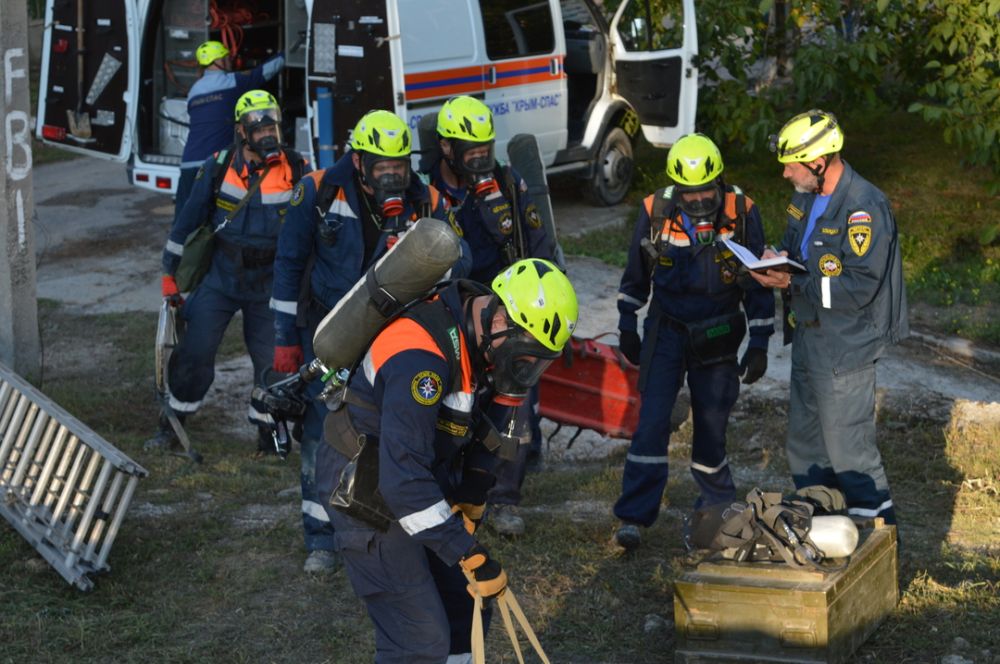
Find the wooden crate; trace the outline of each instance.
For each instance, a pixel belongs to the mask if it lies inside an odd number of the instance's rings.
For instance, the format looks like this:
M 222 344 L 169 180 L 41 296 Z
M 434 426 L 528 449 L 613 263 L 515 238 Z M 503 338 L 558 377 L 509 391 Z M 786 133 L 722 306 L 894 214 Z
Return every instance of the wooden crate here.
M 689 664 L 708 662 L 760 662 L 831 663 L 844 662 L 893 610 L 898 600 L 896 527 L 883 525 L 880 520 L 861 531 L 861 541 L 847 568 L 836 572 L 804 571 L 776 563 L 705 562 L 682 574 L 675 584 L 674 606 L 676 631 L 675 662 Z

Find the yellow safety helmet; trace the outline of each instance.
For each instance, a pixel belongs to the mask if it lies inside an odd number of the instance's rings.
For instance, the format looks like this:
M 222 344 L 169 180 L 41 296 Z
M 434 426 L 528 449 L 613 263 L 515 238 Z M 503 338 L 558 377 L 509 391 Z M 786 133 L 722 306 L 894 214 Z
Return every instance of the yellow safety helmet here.
M 504 305 L 510 320 L 551 351 L 560 352 L 569 340 L 578 320 L 578 303 L 575 291 L 570 281 L 554 264 L 544 259 L 531 258 L 518 261 L 499 274 L 492 282 L 492 290 L 497 294 Z
M 246 127 L 253 127 L 259 124 L 266 124 L 270 121 L 280 124 L 281 118 L 280 108 L 275 98 L 267 90 L 249 90 L 238 99 L 235 108 L 235 119 L 238 123 L 242 122 Z
M 209 40 L 198 46 L 196 50 L 196 59 L 200 66 L 204 67 L 208 67 L 216 61 L 231 54 L 226 46 L 219 41 Z
M 441 137 L 457 139 L 477 143 L 484 143 L 495 139 L 495 131 L 492 114 L 489 108 L 481 101 L 472 97 L 463 95 L 449 99 L 438 113 L 437 132 Z
M 817 109 L 814 109 L 797 115 L 789 120 L 781 129 L 778 134 L 770 137 L 769 147 L 772 152 L 776 152 L 779 163 L 809 163 L 822 156 L 840 152 L 845 138 L 834 114 Z
M 692 133 L 681 137 L 669 150 L 666 163 L 666 173 L 679 185 L 686 187 L 696 187 L 713 182 L 722 174 L 724 166 L 720 150 L 712 140 L 700 133 Z
M 356 151 L 365 152 L 384 157 L 395 158 L 407 158 L 411 152 L 411 137 L 409 129 L 404 121 L 391 112 L 383 110 L 374 110 L 367 113 L 359 120 L 353 131 L 350 142 L 350 147 Z

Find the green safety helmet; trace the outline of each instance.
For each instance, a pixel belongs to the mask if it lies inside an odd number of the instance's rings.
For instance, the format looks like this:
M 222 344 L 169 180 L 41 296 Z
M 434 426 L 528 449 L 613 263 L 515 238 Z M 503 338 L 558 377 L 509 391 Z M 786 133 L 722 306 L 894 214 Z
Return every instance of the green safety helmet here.
M 553 263 L 542 259 L 530 258 L 518 261 L 502 272 L 494 279 L 491 286 L 505 307 L 510 320 L 551 351 L 559 353 L 569 340 L 578 320 L 578 303 L 575 291 L 570 281 Z
M 789 120 L 781 129 L 778 134 L 770 137 L 769 147 L 772 152 L 776 152 L 779 162 L 783 164 L 794 163 L 810 163 L 823 156 L 840 152 L 845 138 L 834 114 L 817 109 L 814 109 L 797 115 Z
M 218 41 L 211 40 L 203 43 L 196 48 L 196 58 L 199 65 L 203 67 L 208 67 L 216 61 L 231 54 L 226 46 Z
M 485 143 L 494 140 L 496 135 L 491 111 L 483 102 L 472 97 L 463 95 L 449 99 L 438 113 L 437 132 L 442 138 L 449 138 L 478 143 Z
M 392 112 L 381 110 L 374 110 L 367 113 L 359 120 L 352 133 L 350 145 L 353 150 L 390 158 L 404 158 L 409 157 L 411 150 L 411 137 L 409 129 L 404 121 Z
M 281 120 L 280 108 L 275 98 L 267 90 L 249 90 L 238 99 L 235 108 L 235 118 L 236 122 L 243 124 L 245 128 L 250 129 L 263 124 L 278 124 Z
M 666 172 L 680 187 L 703 188 L 700 186 L 712 183 L 722 174 L 724 166 L 720 150 L 712 140 L 700 133 L 692 133 L 682 137 L 669 149 L 666 165 Z

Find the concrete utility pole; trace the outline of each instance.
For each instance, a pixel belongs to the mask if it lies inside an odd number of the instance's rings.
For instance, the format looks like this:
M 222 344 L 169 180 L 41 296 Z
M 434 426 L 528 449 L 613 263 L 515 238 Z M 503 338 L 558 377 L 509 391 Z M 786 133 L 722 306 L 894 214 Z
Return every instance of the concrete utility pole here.
M 31 131 L 30 124 L 29 64 L 27 40 L 28 26 L 26 0 L 1 0 L 0 5 L 0 39 L 2 99 L 0 106 L 0 153 L 4 170 L 0 185 L 0 268 L 0 361 L 30 381 L 37 379 L 41 371 L 36 291 L 35 252 L 31 221 L 33 216 Z

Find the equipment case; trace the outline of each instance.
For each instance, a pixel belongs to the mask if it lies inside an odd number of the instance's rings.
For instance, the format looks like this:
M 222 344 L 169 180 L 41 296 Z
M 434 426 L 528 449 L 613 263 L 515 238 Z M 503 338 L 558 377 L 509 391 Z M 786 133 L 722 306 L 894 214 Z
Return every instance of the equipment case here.
M 778 563 L 704 562 L 680 576 L 675 583 L 674 614 L 676 629 L 675 663 L 742 662 L 836 663 L 845 661 L 895 608 L 898 598 L 896 529 L 876 519 L 873 527 L 861 530 L 862 540 L 846 568 L 835 572 L 800 570 Z

